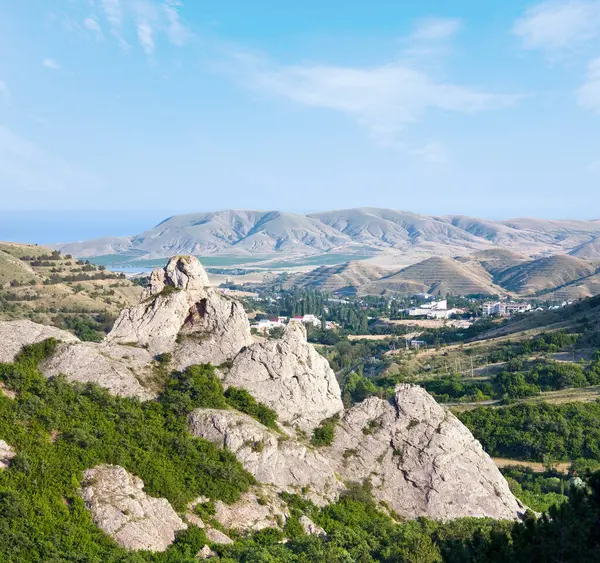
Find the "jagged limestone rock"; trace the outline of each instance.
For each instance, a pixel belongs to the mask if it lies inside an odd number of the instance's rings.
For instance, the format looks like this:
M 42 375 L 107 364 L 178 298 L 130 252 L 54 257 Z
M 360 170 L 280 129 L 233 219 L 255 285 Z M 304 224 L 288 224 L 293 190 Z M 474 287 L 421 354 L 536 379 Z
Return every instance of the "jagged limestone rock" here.
M 82 486 L 81 495 L 96 525 L 123 547 L 132 550 L 150 550 L 156 552 L 165 551 L 174 540 L 176 532 L 187 528 L 186 524 L 179 517 L 166 499 L 154 498 L 147 495 L 143 490 L 144 485 L 141 479 L 129 473 L 120 466 L 102 465 L 85 471 Z
M 246 470 L 255 476 L 260 483 L 274 486 L 276 490 L 297 493 L 308 490 L 307 496 L 316 503 L 323 504 L 336 499 L 344 485 L 338 480 L 333 469 L 327 460 L 316 450 L 288 437 L 277 434 L 247 415 L 232 410 L 198 409 L 189 414 L 188 423 L 191 434 L 206 439 L 233 452 Z
M 224 372 L 224 384 L 245 388 L 258 400 L 264 403 L 277 412 L 281 422 L 290 424 L 310 433 L 321 421 L 342 411 L 343 407 L 339 385 L 326 359 L 318 353 L 306 339 L 306 328 L 300 323 L 290 323 L 286 328 L 282 338 L 257 343 L 241 351 L 234 359 L 231 368 Z
M 105 388 L 114 395 L 132 397 L 142 400 L 150 400 L 156 395 L 140 382 L 148 381 L 153 377 L 152 357 L 147 350 L 132 346 L 124 346 L 108 343 L 77 342 L 68 344 L 61 344 L 53 356 L 39 365 L 42 372 L 47 378 L 63 374 L 71 383 L 94 383 Z
M 327 535 L 324 529 L 316 524 L 309 518 L 305 515 L 303 515 L 298 519 L 303 528 L 304 532 L 308 535 L 312 535 L 325 536 Z
M 206 536 L 209 541 L 215 544 L 227 545 L 235 543 L 228 535 L 215 528 L 207 528 L 205 531 Z
M 0 471 L 8 468 L 12 459 L 16 456 L 16 452 L 14 451 L 12 447 L 3 440 L 0 440 Z
M 198 260 L 191 256 L 176 256 L 170 260 L 165 268 L 156 269 L 152 274 L 149 287 L 145 291 L 139 304 L 123 310 L 107 338 L 108 342 L 123 344 L 134 343 L 146 347 L 152 355 L 173 353 L 173 368 L 182 369 L 194 364 L 209 363 L 218 365 L 234 357 L 243 347 L 248 346 L 253 342 L 247 317 L 241 304 L 224 296 L 209 286 L 208 277 Z
M 394 404 L 372 397 L 346 411 L 340 420 L 333 445 L 323 451 L 345 480 L 359 482 L 370 481 L 374 497 L 385 502 L 401 516 L 407 518 L 426 517 L 443 520 L 465 517 L 489 517 L 497 519 L 516 519 L 524 512 L 524 508 L 511 493 L 507 483 L 492 460 L 466 427 L 451 413 L 438 404 L 423 388 L 403 384 L 396 387 Z
M 33 344 L 50 338 L 54 338 L 63 342 L 77 342 L 80 340 L 72 334 L 68 332 L 54 327 L 41 325 L 28 320 L 5 321 L 0 322 L 0 363 L 8 363 L 13 362 L 18 353 L 20 352 L 23 346 Z
M 225 529 L 247 532 L 260 530 L 269 527 L 277 528 L 283 525 L 289 516 L 289 512 L 285 504 L 278 495 L 274 487 L 255 487 L 250 491 L 242 494 L 239 500 L 232 504 L 226 504 L 221 501 L 216 501 L 215 506 L 216 511 L 214 517 Z
M 196 554 L 196 558 L 201 559 L 208 559 L 216 557 L 217 555 L 208 545 L 204 545 L 200 551 Z

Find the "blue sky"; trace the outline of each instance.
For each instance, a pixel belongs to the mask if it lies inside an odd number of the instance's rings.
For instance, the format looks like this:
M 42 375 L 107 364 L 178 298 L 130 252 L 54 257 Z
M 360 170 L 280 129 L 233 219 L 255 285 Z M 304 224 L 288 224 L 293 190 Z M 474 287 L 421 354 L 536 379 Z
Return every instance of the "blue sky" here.
M 458 213 L 493 218 L 532 216 L 555 218 L 599 218 L 600 199 L 600 0 L 564 0 L 560 2 L 480 1 L 329 1 L 165 0 L 0 0 L 0 192 L 3 210 L 128 210 L 121 218 L 232 208 L 279 209 L 299 212 L 360 206 L 390 207 L 434 214 Z

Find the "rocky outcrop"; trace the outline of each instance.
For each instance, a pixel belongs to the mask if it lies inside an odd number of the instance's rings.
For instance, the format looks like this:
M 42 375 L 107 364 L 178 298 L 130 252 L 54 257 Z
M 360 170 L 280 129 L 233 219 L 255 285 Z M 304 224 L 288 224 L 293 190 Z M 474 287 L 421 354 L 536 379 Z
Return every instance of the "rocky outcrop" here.
M 281 339 L 273 340 L 257 343 L 243 350 L 234 358 L 232 366 L 224 375 L 224 384 L 245 388 L 258 400 L 266 404 L 277 412 L 281 422 L 296 426 L 307 432 L 311 432 L 321 421 L 342 411 L 343 407 L 339 385 L 326 359 L 317 353 L 313 346 L 306 341 L 306 328 L 300 323 L 289 323 Z
M 421 387 L 402 384 L 396 388 L 394 404 L 375 398 L 370 398 L 345 412 L 337 428 L 334 444 L 322 452 L 335 466 L 344 480 L 351 481 L 370 481 L 374 496 L 403 517 L 414 518 L 422 516 L 443 520 L 470 516 L 500 519 L 516 519 L 524 510 L 512 494 L 496 466 L 467 428 L 453 415 L 441 406 Z
M 106 343 L 99 344 L 87 342 L 78 342 L 69 344 L 61 344 L 53 356 L 41 364 L 40 369 L 45 376 L 50 377 L 62 374 L 72 383 L 94 383 L 105 388 L 111 393 L 120 396 L 133 397 L 143 400 L 150 400 L 156 395 L 141 383 L 153 378 L 152 357 L 144 348 Z
M 12 459 L 16 456 L 16 452 L 12 448 L 12 447 L 3 440 L 0 440 L 0 471 L 8 468 Z
M 327 459 L 314 449 L 286 436 L 278 435 L 247 415 L 230 410 L 198 409 L 191 413 L 188 420 L 190 432 L 195 436 L 206 439 L 233 452 L 246 469 L 257 478 L 260 483 L 272 485 L 276 490 L 297 493 L 304 491 L 307 496 L 320 505 L 336 499 L 343 487 Z
M 248 319 L 241 304 L 224 296 L 209 286 L 208 277 L 197 259 L 191 256 L 176 256 L 170 260 L 165 268 L 154 270 L 148 287 L 145 291 L 139 304 L 122 311 L 106 341 L 121 344 L 134 343 L 146 347 L 151 354 L 172 353 L 175 369 L 183 369 L 190 365 L 204 363 L 220 364 L 233 357 L 244 347 L 252 343 Z
M 283 525 L 289 516 L 287 507 L 277 494 L 276 490 L 271 487 L 257 487 L 250 491 L 244 493 L 238 501 L 229 505 L 216 500 L 214 518 L 227 529 L 245 532 L 256 531 L 269 527 L 277 528 Z
M 65 342 L 77 342 L 80 340 L 72 334 L 68 332 L 54 327 L 41 325 L 28 320 L 17 320 L 15 321 L 6 321 L 0 322 L 0 363 L 8 363 L 13 362 L 18 353 L 20 352 L 23 346 L 33 344 L 51 338 Z
M 298 519 L 303 528 L 304 532 L 308 535 L 312 535 L 325 536 L 327 535 L 324 529 L 316 524 L 309 518 L 305 515 L 303 515 Z
M 174 540 L 176 532 L 186 529 L 186 525 L 175 512 L 167 500 L 148 496 L 143 490 L 144 485 L 141 479 L 130 474 L 123 468 L 118 466 L 102 465 L 86 471 L 82 485 L 81 495 L 96 524 L 100 528 L 124 548 L 135 550 L 165 551 Z

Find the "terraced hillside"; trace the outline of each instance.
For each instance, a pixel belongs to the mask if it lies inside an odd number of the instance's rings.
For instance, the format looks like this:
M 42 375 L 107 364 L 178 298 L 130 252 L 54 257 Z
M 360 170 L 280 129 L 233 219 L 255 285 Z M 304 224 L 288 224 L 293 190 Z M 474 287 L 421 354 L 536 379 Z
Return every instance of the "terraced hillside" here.
M 120 275 L 51 250 L 40 246 L 11 243 L 0 243 L 0 319 L 5 320 L 21 318 L 28 318 L 36 322 L 68 328 L 85 336 L 94 337 L 96 329 L 103 330 L 122 308 L 137 301 L 142 289 Z
M 495 282 L 507 290 L 524 295 L 533 295 L 546 290 L 553 290 L 595 274 L 596 268 L 588 262 L 577 257 L 565 255 L 556 255 L 516 265 L 496 274 Z
M 349 262 L 335 266 L 324 266 L 302 275 L 293 281 L 294 286 L 306 288 L 317 288 L 322 291 L 331 293 L 336 292 L 346 294 L 352 294 L 356 292 L 356 288 L 363 285 L 380 278 L 389 272 L 382 268 L 367 263 L 355 261 Z
M 503 293 L 503 289 L 494 284 L 490 273 L 485 270 L 481 265 L 474 263 L 463 263 L 455 259 L 444 257 L 434 257 L 400 270 L 400 271 L 364 285 L 359 288 L 359 292 L 363 294 L 414 293 L 426 292 L 435 295 L 468 295 L 481 294 L 494 295 Z

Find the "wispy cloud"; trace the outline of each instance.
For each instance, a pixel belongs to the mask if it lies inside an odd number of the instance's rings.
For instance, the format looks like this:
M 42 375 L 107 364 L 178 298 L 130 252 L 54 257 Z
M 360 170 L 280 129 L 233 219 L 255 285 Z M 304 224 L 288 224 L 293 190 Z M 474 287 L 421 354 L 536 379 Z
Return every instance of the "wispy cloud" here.
M 436 141 L 431 141 L 423 146 L 409 151 L 409 153 L 420 158 L 430 164 L 445 164 L 449 162 L 449 157 L 446 148 L 443 143 Z
M 24 139 L 5 126 L 0 125 L 0 185 L 11 186 L 15 193 L 24 192 L 47 193 L 53 195 L 65 194 L 79 191 L 83 185 L 87 189 L 100 189 L 99 182 L 92 176 L 76 169 L 61 159 L 47 153 L 32 143 Z
M 91 17 L 85 18 L 83 23 L 85 27 L 93 33 L 97 39 L 102 39 L 104 36 L 102 29 L 99 23 L 95 18 Z
M 309 107 L 328 109 L 344 113 L 366 128 L 374 137 L 383 142 L 391 142 L 397 133 L 408 124 L 418 121 L 428 112 L 437 110 L 467 114 L 472 114 L 512 106 L 519 100 L 520 96 L 509 94 L 498 94 L 438 80 L 417 68 L 398 62 L 375 67 L 345 67 L 322 64 L 278 65 L 265 58 L 237 52 L 232 63 L 220 69 L 228 73 L 243 85 L 265 95 L 281 98 Z
M 137 23 L 137 33 L 139 42 L 143 49 L 147 55 L 152 55 L 155 49 L 155 45 L 153 37 L 153 28 L 146 20 L 142 20 Z
M 586 81 L 577 92 L 577 97 L 579 105 L 595 113 L 600 114 L 600 57 L 591 61 L 588 66 Z
M 55 60 L 51 58 L 46 58 L 42 63 L 44 67 L 49 69 L 52 70 L 58 70 L 61 68 L 60 67 L 59 63 Z
M 515 23 L 513 27 L 513 33 L 521 39 L 524 47 L 530 49 L 538 49 L 546 52 L 553 57 L 573 48 L 600 35 L 600 0 L 554 0 L 535 5 L 524 13 Z
M 138 44 L 148 56 L 154 55 L 158 37 L 162 33 L 172 45 L 181 46 L 185 44 L 191 36 L 190 32 L 181 20 L 179 13 L 181 3 L 175 0 L 101 0 L 101 8 L 103 15 L 107 22 L 111 33 L 118 41 L 122 48 L 129 49 L 130 45 L 127 39 L 133 28 Z M 93 22 L 99 23 L 93 18 L 87 18 L 93 20 L 85 27 L 97 33 Z
M 0 99 L 2 99 L 7 100 L 10 96 L 10 91 L 7 84 L 4 81 L 0 80 Z
M 448 39 L 456 35 L 462 29 L 462 23 L 460 19 L 454 18 L 427 18 L 418 20 L 415 30 L 410 37 L 412 40 L 421 41 L 436 41 Z

